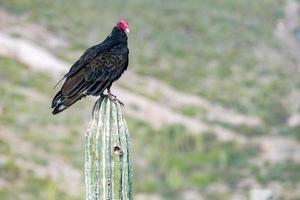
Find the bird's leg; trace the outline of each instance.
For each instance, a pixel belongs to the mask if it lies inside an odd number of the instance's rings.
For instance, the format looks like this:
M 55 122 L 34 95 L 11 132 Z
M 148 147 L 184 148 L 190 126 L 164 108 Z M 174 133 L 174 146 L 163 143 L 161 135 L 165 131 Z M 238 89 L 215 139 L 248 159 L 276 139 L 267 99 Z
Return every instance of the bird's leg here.
M 108 97 L 112 100 L 116 98 L 116 96 L 111 93 L 110 87 L 108 88 L 107 89 Z
M 108 88 L 107 89 L 107 94 L 109 95 L 107 95 L 109 99 L 113 101 L 113 102 L 118 101 L 116 102 L 120 103 L 123 107 L 124 105 L 125 104 L 118 99 L 117 98 L 116 96 L 111 93 L 110 87 Z

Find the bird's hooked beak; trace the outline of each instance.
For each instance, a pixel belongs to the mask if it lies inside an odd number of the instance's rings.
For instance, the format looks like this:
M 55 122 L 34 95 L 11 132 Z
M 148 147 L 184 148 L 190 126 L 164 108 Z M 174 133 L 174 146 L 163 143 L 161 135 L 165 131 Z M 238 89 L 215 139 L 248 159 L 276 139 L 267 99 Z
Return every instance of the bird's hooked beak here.
M 126 28 L 125 31 L 127 33 L 129 33 L 129 28 Z

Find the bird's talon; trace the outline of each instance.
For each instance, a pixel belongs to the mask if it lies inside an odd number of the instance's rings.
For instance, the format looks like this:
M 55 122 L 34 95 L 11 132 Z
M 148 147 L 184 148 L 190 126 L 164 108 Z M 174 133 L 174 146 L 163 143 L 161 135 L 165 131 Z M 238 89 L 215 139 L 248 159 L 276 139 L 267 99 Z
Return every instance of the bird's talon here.
M 107 95 L 108 98 L 115 103 L 117 102 L 123 107 L 124 107 L 124 103 L 118 99 L 115 95 Z
M 115 97 L 112 95 L 107 95 L 107 96 L 111 101 L 115 101 Z
M 123 107 L 124 107 L 124 103 L 120 101 L 120 100 L 116 98 L 116 102 L 117 100 L 119 104 Z

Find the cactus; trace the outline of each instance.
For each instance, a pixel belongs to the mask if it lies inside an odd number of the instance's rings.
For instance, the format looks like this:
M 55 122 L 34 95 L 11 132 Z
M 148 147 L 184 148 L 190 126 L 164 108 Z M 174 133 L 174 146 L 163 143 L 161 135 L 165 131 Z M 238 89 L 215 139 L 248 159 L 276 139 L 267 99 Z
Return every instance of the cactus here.
M 86 200 L 132 200 L 132 188 L 131 183 L 132 179 L 131 166 L 129 154 L 129 133 L 122 109 L 118 101 L 114 102 L 105 96 L 104 96 L 95 103 L 93 110 L 92 118 L 86 133 L 85 144 L 85 171 L 86 193 Z

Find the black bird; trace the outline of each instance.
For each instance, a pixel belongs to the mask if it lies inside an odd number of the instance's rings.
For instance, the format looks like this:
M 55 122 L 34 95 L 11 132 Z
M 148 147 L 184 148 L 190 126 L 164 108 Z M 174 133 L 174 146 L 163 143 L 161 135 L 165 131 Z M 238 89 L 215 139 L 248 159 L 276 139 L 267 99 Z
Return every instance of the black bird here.
M 112 30 L 111 34 L 101 43 L 91 47 L 85 51 L 83 55 L 73 64 L 68 73 L 64 75 L 65 81 L 60 91 L 57 93 L 52 102 L 53 114 L 56 114 L 64 110 L 85 96 L 93 95 L 94 96 L 102 95 L 106 88 L 107 90 L 107 96 L 113 100 L 116 100 L 115 96 L 111 94 L 110 88 L 113 82 L 119 78 L 127 68 L 128 64 L 128 58 L 129 50 L 127 44 L 127 33 L 129 32 L 128 23 L 125 19 L 120 19 Z

